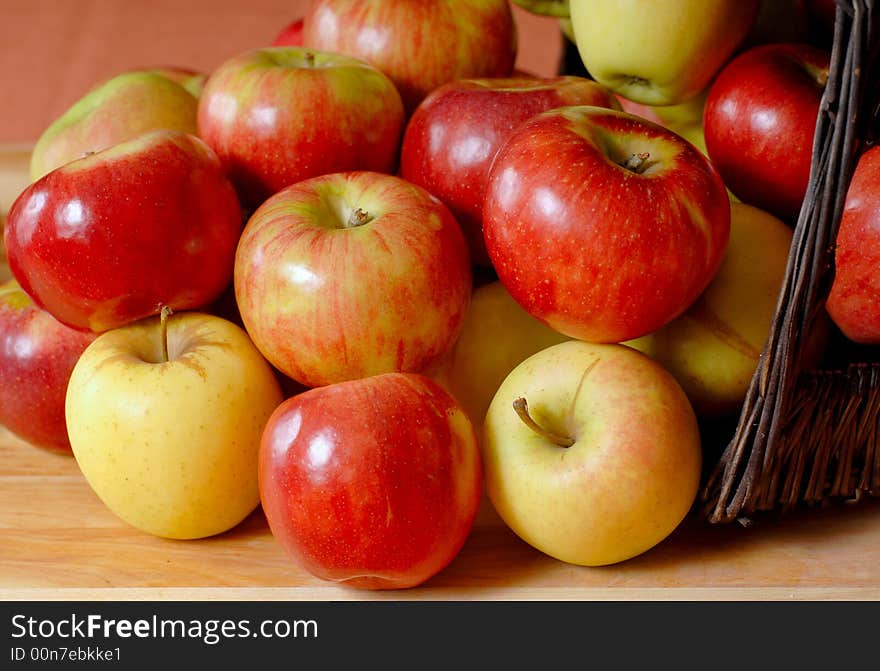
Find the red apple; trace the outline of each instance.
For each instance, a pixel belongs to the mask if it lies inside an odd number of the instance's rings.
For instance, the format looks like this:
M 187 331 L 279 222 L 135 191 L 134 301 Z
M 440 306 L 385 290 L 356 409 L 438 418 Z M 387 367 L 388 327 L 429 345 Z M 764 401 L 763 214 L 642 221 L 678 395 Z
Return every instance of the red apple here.
M 836 240 L 834 279 L 826 305 L 829 315 L 848 339 L 863 344 L 880 344 L 880 274 L 876 271 L 880 265 L 880 146 L 873 146 L 860 156 L 848 188 Z
M 814 136 L 820 102 L 828 75 L 830 53 L 806 44 L 776 43 L 754 47 L 742 53 L 724 67 L 708 91 L 704 112 L 703 127 L 708 154 L 730 191 L 740 200 L 771 213 L 792 225 L 797 219 L 808 183 Z
M 72 370 L 83 351 L 96 338 L 94 334 L 73 329 L 60 323 L 47 312 L 36 306 L 13 279 L 0 285 L 0 380 L 0 423 L 18 436 L 36 446 L 63 451 L 70 451 L 70 443 L 65 422 L 65 395 Z
M 236 297 L 243 323 L 260 351 L 280 371 L 310 388 L 389 371 L 417 372 L 444 354 L 458 337 L 469 302 L 473 280 L 465 239 L 448 208 L 422 188 L 394 176 L 371 172 L 352 172 L 326 175 L 299 182 L 274 195 L 256 210 L 245 227 L 236 255 L 234 280 Z
M 254 208 L 271 195 L 295 182 L 319 175 L 348 170 L 367 170 L 390 173 L 396 171 L 400 143 L 405 121 L 401 99 L 392 82 L 378 69 L 351 57 L 295 47 L 269 47 L 241 54 L 226 61 L 213 71 L 200 97 L 197 122 L 200 136 L 216 151 L 246 206 Z
M 473 263 L 482 266 L 491 265 L 483 242 L 482 209 L 488 172 L 497 150 L 517 126 L 539 112 L 568 105 L 593 105 L 620 108 L 606 88 L 586 78 L 564 76 L 550 79 L 503 78 L 460 80 L 446 84 L 432 92 L 413 113 L 405 131 L 401 152 L 400 176 L 425 188 L 449 206 L 466 235 Z
M 273 46 L 303 46 L 303 27 L 304 21 L 301 16 L 288 24 L 276 35 L 271 44 Z
M 587 106 L 555 109 L 538 115 L 521 125 L 500 149 L 490 171 L 483 213 L 486 247 L 499 277 L 512 296 L 531 314 L 559 332 L 574 338 L 599 342 L 617 342 L 650 333 L 682 313 L 706 287 L 720 265 L 729 237 L 730 207 L 724 184 L 706 157 L 676 133 L 629 113 Z
M 259 481 L 262 506 L 275 539 L 299 565 L 317 577 L 361 589 L 397 589 L 417 586 L 441 571 L 456 556 L 470 533 L 482 494 L 482 466 L 473 427 L 456 400 L 434 382 L 421 375 L 392 373 L 313 389 L 284 401 L 269 418 L 260 446 Z
M 509 76 L 513 70 L 517 52 L 517 27 L 507 0 L 345 0 L 314 0 L 304 16 L 304 44 L 312 48 L 348 54 L 371 63 L 391 77 L 402 96 L 407 113 L 411 113 L 426 95 L 443 84 L 456 79 Z
M 197 137 L 161 129 L 62 166 L 27 187 L 12 206 L 4 232 L 11 272 L 35 303 L 64 323 L 75 328 L 104 331 L 160 312 L 162 305 L 178 310 L 203 307 L 215 300 L 232 279 L 234 252 L 242 227 L 242 214 L 234 189 L 213 152 Z

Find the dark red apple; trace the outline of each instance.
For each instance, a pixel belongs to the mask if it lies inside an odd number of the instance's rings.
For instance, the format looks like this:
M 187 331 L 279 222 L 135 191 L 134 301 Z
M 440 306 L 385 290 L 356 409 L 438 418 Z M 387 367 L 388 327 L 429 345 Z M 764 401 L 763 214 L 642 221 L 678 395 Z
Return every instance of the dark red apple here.
M 880 146 L 874 146 L 860 156 L 848 188 L 836 240 L 834 281 L 826 304 L 827 310 L 833 320 L 847 338 L 860 344 L 880 344 L 880 234 Z
M 71 328 L 59 322 L 47 312 L 36 306 L 13 279 L 0 285 L 0 407 L 0 423 L 22 439 L 36 446 L 66 452 L 71 450 L 65 419 L 65 397 L 71 373 L 81 354 L 96 337 L 94 333 Z
M 200 98 L 198 112 L 199 135 L 218 155 L 246 206 L 253 210 L 270 196 L 293 183 L 324 174 L 350 170 L 368 170 L 387 173 L 396 172 L 405 119 L 400 96 L 389 78 L 373 66 L 349 56 L 297 47 L 267 47 L 234 56 L 213 70 Z
M 432 92 L 418 107 L 409 120 L 402 143 L 400 173 L 402 177 L 425 188 L 449 206 L 465 233 L 474 265 L 490 266 L 483 240 L 482 209 L 489 169 L 499 147 L 520 124 L 541 111 L 569 105 L 592 105 L 620 109 L 609 90 L 589 79 L 571 76 L 547 79 L 523 78 L 502 78 L 459 80 L 444 85 Z
M 402 96 L 407 114 L 411 113 L 427 94 L 447 82 L 462 78 L 507 77 L 513 72 L 517 51 L 516 23 L 507 0 L 314 0 L 304 15 L 304 45 L 317 49 L 347 54 L 371 63 L 390 77 Z
M 275 539 L 296 563 L 319 578 L 362 589 L 396 589 L 417 586 L 443 570 L 459 552 L 471 530 L 482 494 L 482 466 L 473 426 L 456 400 L 436 383 L 420 374 L 390 373 L 308 390 L 283 402 L 270 417 L 263 434 L 259 459 L 259 480 L 262 505 Z
M 648 334 L 680 315 L 705 289 L 722 262 L 729 238 L 730 204 L 723 182 L 709 161 L 694 146 L 670 130 L 629 113 L 589 106 L 557 108 L 537 115 L 520 126 L 498 152 L 489 175 L 483 222 L 487 250 L 501 282 L 530 314 L 561 333 L 577 339 L 600 342 L 618 342 Z
M 231 283 L 235 249 L 243 224 L 239 201 L 215 154 L 198 137 L 176 132 L 159 130 L 64 165 L 28 186 L 13 204 L 6 226 L 5 239 L 10 267 L 16 279 L 35 303 L 69 326 L 101 332 L 160 312 L 163 305 L 178 310 L 206 307 Z
M 754 47 L 742 53 L 723 68 L 709 89 L 704 110 L 703 127 L 708 154 L 730 191 L 740 200 L 771 213 L 792 225 L 797 219 L 808 183 L 815 130 L 821 98 L 828 75 L 830 53 L 807 44 L 775 43 Z

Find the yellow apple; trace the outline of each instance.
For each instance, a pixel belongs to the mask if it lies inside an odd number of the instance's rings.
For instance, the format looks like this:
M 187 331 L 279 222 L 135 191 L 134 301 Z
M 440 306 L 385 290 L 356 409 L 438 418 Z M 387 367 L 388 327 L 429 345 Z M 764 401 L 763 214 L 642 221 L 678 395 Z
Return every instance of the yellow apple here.
M 741 203 L 732 203 L 730 239 L 726 257 L 716 276 L 698 300 L 680 317 L 653 333 L 626 343 L 656 359 L 674 375 L 686 392 L 698 415 L 705 417 L 720 417 L 736 412 L 742 403 L 766 341 L 784 277 L 793 235 L 791 228 L 777 218 L 755 207 Z
M 73 370 L 67 391 L 65 413 L 73 453 L 89 485 L 112 512 L 130 525 L 156 536 L 179 539 L 207 537 L 233 528 L 259 505 L 258 454 L 262 432 L 270 415 L 284 398 L 273 370 L 254 347 L 244 330 L 228 321 L 212 315 L 182 312 L 168 318 L 165 337 L 161 318 L 151 318 L 103 333 L 84 351 Z
M 545 348 L 569 339 L 531 316 L 511 296 L 498 280 L 479 286 L 474 290 L 461 333 L 453 347 L 425 373 L 446 388 L 462 405 L 472 422 L 477 426 L 481 424 L 494 394 L 508 373 L 527 357 Z
M 487 496 L 503 521 L 523 540 L 544 553 L 571 564 L 594 566 L 616 563 L 641 554 L 665 539 L 687 515 L 696 497 L 700 481 L 702 458 L 701 440 L 694 412 L 678 382 L 661 365 L 637 351 L 621 344 L 596 344 L 573 340 L 549 347 L 524 360 L 507 376 L 491 402 L 483 428 L 482 452 Z
M 673 105 L 691 99 L 707 87 L 711 79 L 742 42 L 754 24 L 760 4 L 759 0 L 570 0 L 570 16 L 576 44 L 583 63 L 594 79 L 633 101 L 653 105 Z

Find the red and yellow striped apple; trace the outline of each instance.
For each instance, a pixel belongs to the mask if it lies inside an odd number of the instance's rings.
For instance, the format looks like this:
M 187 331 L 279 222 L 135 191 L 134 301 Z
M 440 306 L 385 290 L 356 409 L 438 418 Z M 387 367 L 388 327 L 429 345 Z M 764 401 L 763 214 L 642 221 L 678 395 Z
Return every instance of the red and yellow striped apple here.
M 243 232 L 235 258 L 234 285 L 241 318 L 259 350 L 279 371 L 309 387 L 388 372 L 417 372 L 447 352 L 461 330 L 472 288 L 471 266 L 464 237 L 449 209 L 425 190 L 398 177 L 374 172 L 348 172 L 321 176 L 293 184 L 264 202 L 251 216 Z
M 304 15 L 303 41 L 307 47 L 347 54 L 371 63 L 390 77 L 401 94 L 408 114 L 433 90 L 455 79 L 509 76 L 513 72 L 517 51 L 516 26 L 508 0 L 338 0 L 314 0 Z
M 384 73 L 362 61 L 339 54 L 291 46 L 256 49 L 230 58 L 213 70 L 199 99 L 198 114 L 198 134 L 217 154 L 247 208 L 255 208 L 265 199 L 289 185 L 308 178 L 339 171 L 364 170 L 391 173 L 396 171 L 400 144 L 405 122 L 402 101 L 394 85 Z

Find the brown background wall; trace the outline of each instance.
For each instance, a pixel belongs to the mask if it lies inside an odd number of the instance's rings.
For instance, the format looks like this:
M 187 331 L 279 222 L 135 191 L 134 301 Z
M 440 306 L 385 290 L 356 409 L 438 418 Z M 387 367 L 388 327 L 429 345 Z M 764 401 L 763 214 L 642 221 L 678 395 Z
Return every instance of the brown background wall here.
M 130 68 L 172 65 L 208 72 L 228 57 L 245 50 L 268 44 L 288 22 L 300 16 L 310 0 L 0 0 L 0 87 L 3 103 L 0 107 L 0 143 L 33 142 L 47 125 L 95 83 Z M 548 76 L 556 71 L 561 51 L 561 38 L 556 20 L 531 15 L 514 6 L 520 39 L 517 67 Z

